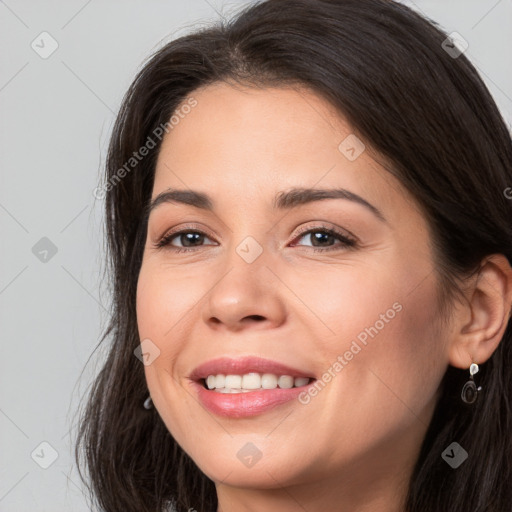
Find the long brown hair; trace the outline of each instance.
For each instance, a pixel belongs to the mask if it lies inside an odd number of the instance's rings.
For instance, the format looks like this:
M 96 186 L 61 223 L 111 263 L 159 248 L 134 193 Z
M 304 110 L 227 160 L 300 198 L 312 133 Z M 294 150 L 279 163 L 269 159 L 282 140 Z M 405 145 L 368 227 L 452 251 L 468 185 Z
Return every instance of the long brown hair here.
M 171 503 L 179 511 L 216 512 L 217 502 L 215 487 L 174 440 L 155 409 L 147 412 L 142 405 L 148 393 L 142 364 L 133 354 L 139 344 L 135 302 L 137 282 L 146 238 L 147 208 L 151 195 L 160 140 L 153 135 L 197 88 L 221 80 L 263 87 L 299 84 L 310 88 L 340 110 L 358 135 L 390 163 L 388 170 L 413 194 L 428 220 L 435 252 L 442 301 L 448 313 L 450 302 L 460 291 L 460 280 L 478 270 L 479 263 L 487 254 L 502 253 L 512 262 L 512 202 L 503 192 L 512 185 L 512 143 L 509 131 L 484 83 L 463 53 L 456 58 L 442 47 L 447 35 L 436 24 L 397 2 L 382 0 L 267 0 L 244 8 L 236 17 L 176 39 L 157 51 L 138 74 L 124 97 L 111 138 L 105 172 L 105 211 L 108 258 L 105 274 L 112 288 L 111 318 L 99 344 L 109 343 L 109 354 L 93 385 L 81 418 L 75 454 L 80 469 L 87 465 L 88 478 L 79 472 L 90 489 L 90 498 L 104 511 L 153 512 L 165 510 Z M 460 391 L 468 373 L 450 366 L 441 384 L 441 394 L 411 480 L 407 500 L 407 512 L 510 512 L 512 500 L 512 329 L 510 320 L 500 345 L 478 374 L 484 393 L 471 408 L 460 401 Z M 455 439 L 471 456 L 455 471 L 441 459 L 442 451 Z M 132 168 L 125 165 L 152 135 L 157 145 Z

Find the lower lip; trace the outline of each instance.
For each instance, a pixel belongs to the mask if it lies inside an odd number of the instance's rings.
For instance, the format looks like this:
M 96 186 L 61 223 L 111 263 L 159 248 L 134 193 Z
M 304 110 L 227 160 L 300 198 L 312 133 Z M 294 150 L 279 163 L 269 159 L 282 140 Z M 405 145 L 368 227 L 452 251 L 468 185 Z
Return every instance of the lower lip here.
M 199 382 L 193 381 L 192 383 L 196 390 L 200 401 L 209 411 L 217 415 L 235 418 L 240 418 L 254 416 L 262 413 L 295 399 L 303 392 L 309 388 L 315 381 L 314 379 L 309 385 L 284 389 L 279 388 L 261 391 L 254 391 L 238 393 L 221 393 L 207 389 Z

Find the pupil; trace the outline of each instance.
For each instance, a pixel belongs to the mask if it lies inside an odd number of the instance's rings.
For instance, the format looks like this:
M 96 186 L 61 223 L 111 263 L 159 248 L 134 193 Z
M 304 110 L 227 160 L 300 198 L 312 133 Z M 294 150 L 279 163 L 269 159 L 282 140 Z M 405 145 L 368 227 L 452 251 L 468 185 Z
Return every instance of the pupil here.
M 191 240 L 193 242 L 195 236 L 195 241 L 197 241 L 198 237 L 200 240 L 202 236 L 203 238 L 203 235 L 199 233 L 186 233 L 188 234 L 182 235 L 182 239 L 181 241 L 183 246 L 187 247 L 190 246 L 186 244 Z M 183 237 L 185 237 L 184 240 L 188 241 L 187 242 L 187 243 L 184 243 L 183 242 Z
M 324 239 L 330 239 L 328 238 L 333 236 L 332 235 L 324 232 L 314 232 L 313 239 L 317 241 L 323 242 L 327 241 Z M 323 245 L 328 245 L 326 244 L 325 244 Z

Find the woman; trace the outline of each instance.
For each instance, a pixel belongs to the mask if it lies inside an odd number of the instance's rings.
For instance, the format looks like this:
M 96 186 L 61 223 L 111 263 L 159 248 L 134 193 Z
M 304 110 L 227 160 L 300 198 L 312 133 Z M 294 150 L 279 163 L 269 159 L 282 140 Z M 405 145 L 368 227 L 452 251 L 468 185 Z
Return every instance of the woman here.
M 512 146 L 509 132 L 491 96 L 455 40 L 405 6 L 386 0 L 269 0 L 249 7 L 230 22 L 182 37 L 159 50 L 136 77 L 124 100 L 111 138 L 105 182 L 107 232 L 114 296 L 110 352 L 91 392 L 77 441 L 77 460 L 83 448 L 93 498 L 105 511 L 311 511 L 506 512 L 512 502 L 512 333 L 511 329 L 512 271 Z

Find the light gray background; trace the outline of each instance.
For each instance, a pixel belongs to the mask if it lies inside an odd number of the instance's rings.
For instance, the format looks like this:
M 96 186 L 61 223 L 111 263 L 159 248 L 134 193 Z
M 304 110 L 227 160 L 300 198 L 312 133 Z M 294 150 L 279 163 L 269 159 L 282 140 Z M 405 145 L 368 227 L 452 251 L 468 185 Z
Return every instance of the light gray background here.
M 103 256 L 102 201 L 92 197 L 105 159 L 108 138 L 122 97 L 144 59 L 164 43 L 208 22 L 229 15 L 248 2 L 224 2 L 220 0 L 71 0 L 47 0 L 43 2 L 24 0 L 0 0 L 0 42 L 4 52 L 0 72 L 0 139 L 1 143 L 0 206 L 1 245 L 0 260 L 0 320 L 2 343 L 0 377 L 0 512 L 80 512 L 88 510 L 71 452 L 77 408 L 101 362 L 102 352 L 95 354 L 85 372 L 80 375 L 99 338 L 108 317 L 109 295 L 100 282 Z M 457 31 L 470 43 L 466 54 L 477 67 L 510 125 L 512 121 L 512 0 L 415 1 L 404 2 L 439 22 L 447 32 Z M 49 40 L 41 44 L 39 35 L 45 30 L 58 42 L 58 49 L 45 60 L 31 48 L 32 41 L 48 50 Z M 56 255 L 35 255 L 32 248 L 45 236 L 57 247 Z M 49 443 L 59 456 L 46 470 L 38 465 L 51 462 L 52 450 L 41 442 Z

